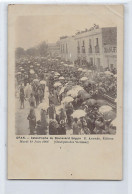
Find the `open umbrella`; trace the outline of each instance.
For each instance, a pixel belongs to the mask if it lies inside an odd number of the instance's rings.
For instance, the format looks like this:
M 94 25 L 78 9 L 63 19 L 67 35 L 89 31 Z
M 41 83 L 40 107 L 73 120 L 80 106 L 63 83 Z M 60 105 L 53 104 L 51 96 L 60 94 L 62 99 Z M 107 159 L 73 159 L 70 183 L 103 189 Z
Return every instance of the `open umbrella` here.
M 42 80 L 40 82 L 41 86 L 42 85 L 46 84 L 46 81 Z
M 107 102 L 104 100 L 96 100 L 97 104 L 100 106 L 107 105 Z
M 85 81 L 89 79 L 87 77 L 83 77 L 79 80 L 81 81 Z
M 117 103 L 117 98 L 113 101 Z
M 62 80 L 66 79 L 62 76 L 58 78 L 60 79 L 58 80 Z
M 17 75 L 20 75 L 21 73 L 22 72 L 17 72 Z
M 84 103 L 87 104 L 89 106 L 94 106 L 96 104 L 96 100 L 94 99 L 89 99 Z
M 78 92 L 81 90 L 84 90 L 83 87 L 82 87 L 78 85 L 75 86 L 70 90 L 67 92 L 68 97 L 69 95 L 73 97 L 77 97 L 78 96 Z
M 61 109 L 64 107 L 61 105 L 60 106 L 56 106 L 55 109 L 57 114 L 59 114 Z
M 78 71 L 83 71 L 83 69 L 81 68 L 79 68 Z
M 101 106 L 99 109 L 99 111 L 101 114 L 105 114 L 111 111 L 113 109 L 109 106 L 107 105 L 103 105 L 105 106 Z
M 111 123 L 112 126 L 117 126 L 117 118 L 115 118 Z
M 39 82 L 39 80 L 37 79 L 32 80 L 35 82 Z
M 107 75 L 112 75 L 114 74 L 109 71 L 108 71 L 103 72 Z
M 33 69 L 31 69 L 30 72 L 30 74 L 34 74 L 35 73 Z
M 59 93 L 60 96 L 65 90 L 66 86 L 65 86 L 63 87 L 62 87 Z
M 78 118 L 83 117 L 87 114 L 86 113 L 84 110 L 75 110 L 71 116 L 74 118 Z
M 91 98 L 91 96 L 92 95 L 88 94 L 85 90 L 84 93 L 81 94 L 80 97 L 83 101 L 84 100 Z
M 62 85 L 60 82 L 56 82 L 54 85 L 54 87 L 58 87 Z
M 91 71 L 93 70 L 88 70 L 89 73 L 93 72 Z
M 108 120 L 114 120 L 116 117 L 116 113 L 115 112 L 111 110 L 111 111 L 108 112 L 103 114 L 105 119 Z
M 73 101 L 74 99 L 72 97 L 68 96 L 66 97 L 62 100 L 62 103 L 68 103 Z
M 55 76 L 59 76 L 60 74 L 57 72 L 55 72 Z
M 41 110 L 42 109 L 43 110 L 47 110 L 49 106 L 48 103 L 44 102 L 43 102 L 39 104 L 38 109 Z

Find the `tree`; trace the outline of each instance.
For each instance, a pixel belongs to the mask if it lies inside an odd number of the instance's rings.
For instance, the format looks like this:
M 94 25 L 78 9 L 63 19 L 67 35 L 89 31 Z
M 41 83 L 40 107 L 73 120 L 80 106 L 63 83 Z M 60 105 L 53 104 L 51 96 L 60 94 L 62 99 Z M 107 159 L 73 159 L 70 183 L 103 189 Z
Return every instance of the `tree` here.
M 24 56 L 25 54 L 25 50 L 23 48 L 19 47 L 17 49 L 16 47 L 15 54 L 16 58 L 19 58 Z
M 48 51 L 48 46 L 44 40 L 43 42 L 39 44 L 37 48 L 39 53 L 39 55 L 44 56 L 46 56 Z

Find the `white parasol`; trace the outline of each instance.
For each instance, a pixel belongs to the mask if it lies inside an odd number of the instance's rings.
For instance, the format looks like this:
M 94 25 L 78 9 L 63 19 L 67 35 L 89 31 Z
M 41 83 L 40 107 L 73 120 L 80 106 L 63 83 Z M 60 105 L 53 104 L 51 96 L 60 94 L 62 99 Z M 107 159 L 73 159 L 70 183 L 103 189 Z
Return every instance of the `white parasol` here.
M 93 70 L 88 70 L 89 73 L 93 72 L 91 71 Z
M 35 82 L 39 82 L 39 80 L 37 79 L 32 80 Z
M 78 118 L 83 117 L 86 115 L 86 112 L 83 110 L 76 110 L 76 112 L 75 110 L 71 116 L 74 118 Z
M 89 79 L 87 77 L 83 77 L 79 80 L 81 81 L 85 81 Z
M 62 85 L 60 82 L 56 82 L 54 85 L 54 87 L 58 87 Z
M 111 123 L 112 126 L 117 126 L 117 118 L 115 118 Z
M 55 76 L 59 76 L 60 74 L 57 72 L 55 72 Z
M 66 79 L 62 76 L 58 78 L 60 79 L 58 80 L 62 80 Z
M 46 81 L 42 80 L 40 82 L 41 86 L 42 85 L 46 84 Z
M 79 86 L 81 85 L 77 85 L 75 86 L 70 90 L 67 92 L 68 97 L 69 95 L 73 97 L 77 97 L 78 96 L 78 92 L 81 90 L 84 90 L 83 87 Z
M 112 109 L 111 107 L 106 105 L 107 106 L 103 105 L 105 106 L 101 106 L 99 109 L 99 112 L 103 114 L 110 112 Z
M 83 69 L 81 68 L 79 68 L 78 71 L 83 71 Z
M 116 102 L 117 102 L 117 98 L 113 101 Z
M 59 93 L 60 96 L 64 91 L 66 87 L 65 85 L 64 87 L 62 87 Z
M 20 75 L 21 73 L 22 72 L 17 72 L 17 75 Z
M 60 106 L 56 106 L 55 109 L 57 114 L 59 114 L 61 109 L 64 107 L 61 105 Z
M 30 72 L 30 74 L 34 74 L 35 73 L 33 69 L 31 69 Z
M 48 103 L 44 102 L 43 102 L 39 104 L 38 109 L 41 110 L 42 109 L 43 110 L 47 110 L 49 106 Z
M 108 71 L 103 72 L 107 75 L 112 75 L 114 74 L 109 71 Z
M 72 97 L 68 96 L 66 97 L 62 100 L 62 103 L 68 103 L 73 101 L 74 99 Z

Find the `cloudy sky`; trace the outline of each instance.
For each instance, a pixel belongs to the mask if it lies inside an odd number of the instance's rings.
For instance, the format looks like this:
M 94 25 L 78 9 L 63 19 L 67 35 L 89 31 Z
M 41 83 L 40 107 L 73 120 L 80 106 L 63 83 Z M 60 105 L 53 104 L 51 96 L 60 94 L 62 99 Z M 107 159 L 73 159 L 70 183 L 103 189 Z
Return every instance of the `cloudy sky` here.
M 119 10 L 115 7 L 114 9 L 110 7 L 104 6 L 105 7 L 100 7 L 100 9 L 96 6 L 97 7 L 92 7 L 88 10 L 84 10 L 83 14 L 78 14 L 75 10 L 74 14 L 55 15 L 49 14 L 51 15 L 40 16 L 36 15 L 30 16 L 19 16 L 16 21 L 16 26 L 15 30 L 16 34 L 16 47 L 22 47 L 25 49 L 29 48 L 36 45 L 42 41 L 46 41 L 49 43 L 53 43 L 60 39 L 58 38 L 61 36 L 69 35 L 73 35 L 79 30 L 84 30 L 85 28 L 89 28 L 93 26 L 93 24 L 97 24 L 101 27 L 112 27 L 117 26 L 117 20 L 121 17 L 120 14 Z

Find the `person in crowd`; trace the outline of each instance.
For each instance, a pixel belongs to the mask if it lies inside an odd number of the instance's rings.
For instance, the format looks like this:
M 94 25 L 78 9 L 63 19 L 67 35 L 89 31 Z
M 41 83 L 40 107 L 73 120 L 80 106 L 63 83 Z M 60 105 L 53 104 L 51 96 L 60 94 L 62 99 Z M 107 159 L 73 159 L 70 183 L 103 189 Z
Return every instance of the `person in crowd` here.
M 66 124 L 64 120 L 61 120 L 58 128 L 58 135 L 66 135 Z
M 33 93 L 31 93 L 29 100 L 29 102 L 30 106 L 35 107 L 35 96 L 34 98 Z
M 99 117 L 95 122 L 95 129 L 94 130 L 96 134 L 102 134 L 102 133 L 105 128 L 104 120 L 103 117 Z
M 59 119 L 62 120 L 66 121 L 66 114 L 64 109 L 62 108 L 61 108 L 59 116 Z
M 36 108 L 39 104 L 39 92 L 38 87 L 35 91 L 34 95 L 36 103 Z
M 54 94 L 54 103 L 55 105 L 59 105 L 59 103 L 58 92 L 56 88 L 54 90 L 53 96 Z
M 49 106 L 48 110 L 49 118 L 50 119 L 55 119 L 55 113 L 56 113 L 55 109 L 55 105 L 50 103 Z
M 73 135 L 80 135 L 81 133 L 81 129 L 77 118 L 74 118 L 74 121 L 72 127 L 73 131 Z
M 73 112 L 73 107 L 72 103 L 68 103 L 65 107 L 66 108 L 67 122 L 70 127 L 72 123 L 71 124 L 72 119 L 71 121 L 71 115 Z
M 93 115 L 91 114 L 89 114 L 89 117 L 87 114 L 86 118 L 87 126 L 90 131 L 90 134 L 95 134 L 94 130 L 95 128 L 95 119 Z
M 46 110 L 41 109 L 41 135 L 46 135 L 47 134 L 48 126 L 48 117 L 46 111 Z
M 52 135 L 57 135 L 58 133 L 58 129 L 59 125 L 56 120 L 50 120 L 49 123 L 49 134 Z
M 34 132 L 36 124 L 36 118 L 34 108 L 30 108 L 30 111 L 27 118 L 29 121 L 29 123 L 30 135 L 34 135 Z
M 24 110 L 24 103 L 25 99 L 26 101 L 25 96 L 23 88 L 21 91 L 20 89 L 20 109 L 22 109 L 23 108 Z

